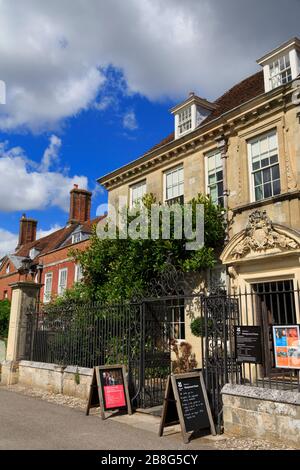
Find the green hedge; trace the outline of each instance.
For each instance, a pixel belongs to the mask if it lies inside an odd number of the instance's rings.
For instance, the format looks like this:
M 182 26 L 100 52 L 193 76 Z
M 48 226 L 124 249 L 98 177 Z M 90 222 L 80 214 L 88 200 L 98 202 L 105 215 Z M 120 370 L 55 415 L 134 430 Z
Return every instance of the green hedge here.
M 10 311 L 10 304 L 9 300 L 3 300 L 1 301 L 0 302 L 0 337 L 7 338 L 8 334 L 9 321 Z

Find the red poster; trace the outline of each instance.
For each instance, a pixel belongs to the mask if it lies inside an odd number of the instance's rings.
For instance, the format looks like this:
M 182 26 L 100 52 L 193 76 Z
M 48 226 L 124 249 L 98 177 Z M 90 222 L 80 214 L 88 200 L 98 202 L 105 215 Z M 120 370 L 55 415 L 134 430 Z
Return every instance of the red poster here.
M 108 386 L 104 386 L 104 393 L 105 405 L 107 409 L 111 409 L 124 407 L 126 406 L 126 402 L 124 390 L 124 386 L 122 385 L 110 385 Z

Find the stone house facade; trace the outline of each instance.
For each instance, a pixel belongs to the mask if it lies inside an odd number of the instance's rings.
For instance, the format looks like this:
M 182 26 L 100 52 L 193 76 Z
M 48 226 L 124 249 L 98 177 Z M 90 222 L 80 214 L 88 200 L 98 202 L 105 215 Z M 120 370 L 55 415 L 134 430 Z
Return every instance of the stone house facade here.
M 294 38 L 262 57 L 258 62 L 263 69 L 232 87 L 213 103 L 191 93 L 185 101 L 174 107 L 171 111 L 174 116 L 174 132 L 139 158 L 97 180 L 108 190 L 109 205 L 117 207 L 121 196 L 131 206 L 146 193 L 152 193 L 158 201 L 170 204 L 179 200 L 187 202 L 200 193 L 209 194 L 214 202 L 223 205 L 226 211 L 228 239 L 215 271 L 208 275 L 206 281 L 212 278 L 225 285 L 230 292 L 242 289 L 252 289 L 253 285 L 270 285 L 275 282 L 282 289 L 295 289 L 300 279 L 300 202 L 300 117 L 299 96 L 300 62 L 300 39 Z M 299 300 L 295 299 L 295 321 L 300 324 Z

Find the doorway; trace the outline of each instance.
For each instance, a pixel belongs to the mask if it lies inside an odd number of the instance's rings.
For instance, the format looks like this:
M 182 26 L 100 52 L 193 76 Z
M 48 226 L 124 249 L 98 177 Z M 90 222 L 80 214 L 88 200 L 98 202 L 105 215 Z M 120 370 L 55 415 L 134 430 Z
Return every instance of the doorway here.
M 263 328 L 264 348 L 265 363 L 264 370 L 264 375 L 267 376 L 276 373 L 273 340 L 273 331 L 272 327 L 275 325 L 293 325 L 297 324 L 297 318 L 294 287 L 293 280 L 289 280 L 265 282 L 252 284 L 252 288 L 257 300 L 258 306 L 258 319 Z

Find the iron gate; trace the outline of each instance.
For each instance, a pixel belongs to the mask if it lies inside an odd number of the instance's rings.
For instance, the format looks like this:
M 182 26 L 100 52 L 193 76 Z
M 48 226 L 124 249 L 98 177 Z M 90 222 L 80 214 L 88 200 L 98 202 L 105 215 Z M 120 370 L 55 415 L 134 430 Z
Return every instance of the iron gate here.
M 224 292 L 216 292 L 202 297 L 202 313 L 204 321 L 203 362 L 203 366 L 204 378 L 214 419 L 219 433 L 221 432 L 222 424 L 222 400 L 221 391 L 224 385 L 229 382 L 229 376 L 240 374 L 240 367 L 236 362 L 233 342 L 234 332 L 234 326 L 238 324 L 239 314 L 239 304 L 237 299 L 229 296 Z

